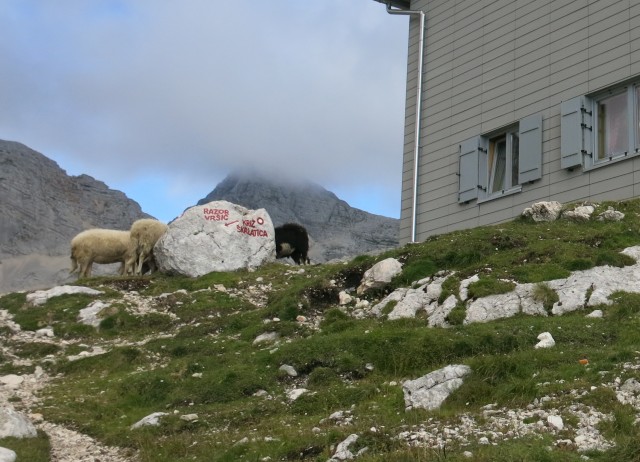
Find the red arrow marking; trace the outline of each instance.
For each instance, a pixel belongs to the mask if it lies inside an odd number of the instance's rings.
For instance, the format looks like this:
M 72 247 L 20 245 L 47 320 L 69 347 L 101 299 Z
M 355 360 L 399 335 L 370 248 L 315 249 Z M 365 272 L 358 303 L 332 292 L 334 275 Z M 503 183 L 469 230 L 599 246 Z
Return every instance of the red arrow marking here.
M 236 220 L 228 223 L 225 223 L 225 226 L 229 226 L 233 224 L 238 222 L 240 220 Z

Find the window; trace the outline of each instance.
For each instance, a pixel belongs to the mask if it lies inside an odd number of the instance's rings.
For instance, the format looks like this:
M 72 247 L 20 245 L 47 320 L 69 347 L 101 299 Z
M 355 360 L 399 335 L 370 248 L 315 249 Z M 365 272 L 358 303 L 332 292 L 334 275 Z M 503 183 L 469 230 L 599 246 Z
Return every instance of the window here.
M 475 137 L 460 143 L 459 160 L 459 194 L 458 201 L 463 204 L 474 199 L 487 200 L 522 191 L 521 185 L 541 178 L 542 164 L 542 118 L 540 113 L 523 119 L 517 124 L 501 131 Z
M 596 135 L 597 143 L 597 159 L 600 160 L 610 157 L 614 157 L 626 153 L 628 149 L 627 96 L 625 92 L 612 96 L 606 97 L 596 101 L 595 105 L 597 125 Z
M 492 193 L 502 192 L 518 185 L 519 136 L 517 131 L 511 131 L 494 138 L 489 139 L 489 159 L 488 166 L 490 167 L 489 172 L 489 191 Z
M 640 88 L 637 83 L 632 83 L 587 96 L 582 96 L 563 102 L 561 106 L 561 167 L 570 169 L 579 166 L 589 169 L 638 154 L 640 150 Z

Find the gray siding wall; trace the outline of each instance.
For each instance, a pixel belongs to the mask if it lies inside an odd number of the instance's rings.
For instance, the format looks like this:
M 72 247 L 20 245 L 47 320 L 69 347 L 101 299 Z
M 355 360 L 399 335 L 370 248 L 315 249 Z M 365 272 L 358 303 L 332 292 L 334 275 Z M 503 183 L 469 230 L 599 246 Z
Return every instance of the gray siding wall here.
M 431 235 L 459 229 L 502 222 L 516 217 L 535 201 L 556 200 L 564 203 L 583 200 L 617 200 L 640 196 L 640 158 L 633 158 L 586 172 L 579 168 L 569 171 L 560 167 L 560 103 L 570 98 L 602 89 L 640 74 L 640 0 L 411 0 L 411 9 L 426 11 L 426 36 L 422 104 L 421 156 L 418 168 L 418 184 L 416 240 L 420 241 Z M 522 192 L 485 202 L 458 204 L 458 145 L 466 139 L 501 128 L 534 113 L 541 113 L 543 118 L 542 179 L 523 186 Z M 413 190 L 415 115 L 418 51 L 419 19 L 413 15 L 410 21 L 400 240 L 403 244 L 411 240 Z

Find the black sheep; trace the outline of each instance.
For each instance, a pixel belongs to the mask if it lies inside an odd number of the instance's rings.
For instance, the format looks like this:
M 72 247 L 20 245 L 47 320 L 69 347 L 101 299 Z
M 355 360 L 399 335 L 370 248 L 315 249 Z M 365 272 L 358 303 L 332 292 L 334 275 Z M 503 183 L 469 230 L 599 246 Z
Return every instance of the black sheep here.
M 275 228 L 276 258 L 280 258 L 291 257 L 296 264 L 311 264 L 308 255 L 309 243 L 307 231 L 303 226 L 295 223 L 288 223 Z

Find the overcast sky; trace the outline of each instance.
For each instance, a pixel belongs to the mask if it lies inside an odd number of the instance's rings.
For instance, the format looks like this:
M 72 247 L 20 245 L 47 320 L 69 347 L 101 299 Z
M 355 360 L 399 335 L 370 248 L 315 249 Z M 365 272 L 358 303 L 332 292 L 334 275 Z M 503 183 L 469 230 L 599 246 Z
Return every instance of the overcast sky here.
M 289 172 L 323 186 L 354 207 L 385 216 L 399 217 L 401 184 L 408 17 L 387 14 L 384 5 L 372 0 L 0 0 L 0 61 L 0 139 L 18 141 L 56 161 L 70 176 L 86 173 L 139 202 L 144 211 L 167 223 L 209 193 L 228 173 L 244 167 Z

